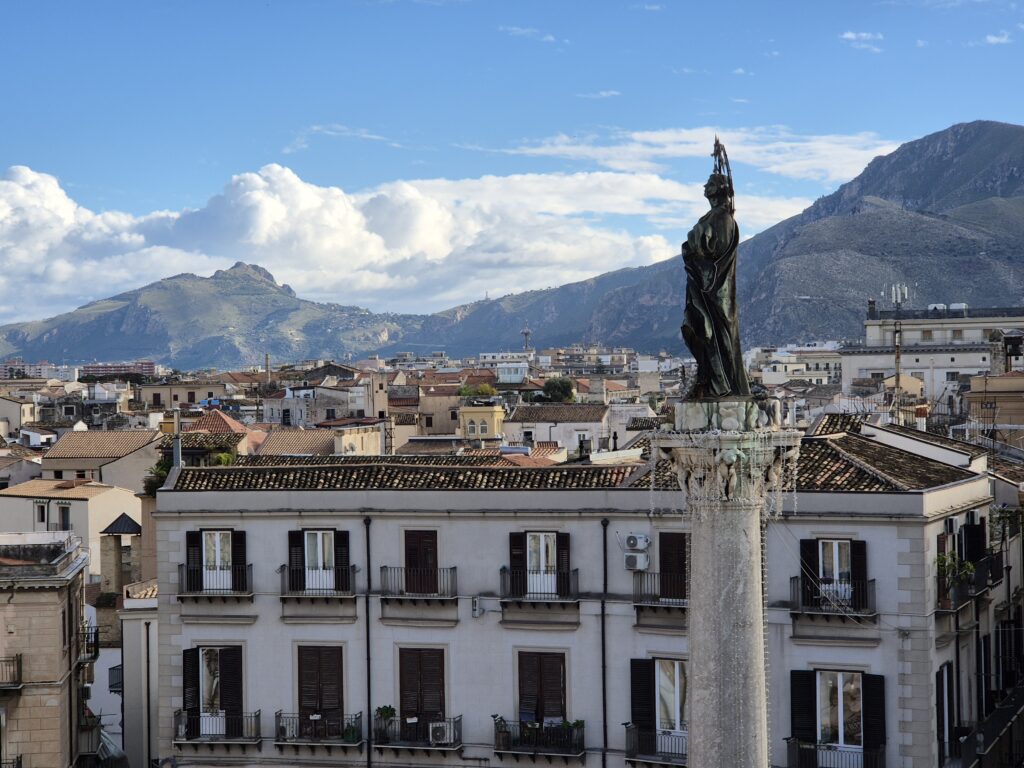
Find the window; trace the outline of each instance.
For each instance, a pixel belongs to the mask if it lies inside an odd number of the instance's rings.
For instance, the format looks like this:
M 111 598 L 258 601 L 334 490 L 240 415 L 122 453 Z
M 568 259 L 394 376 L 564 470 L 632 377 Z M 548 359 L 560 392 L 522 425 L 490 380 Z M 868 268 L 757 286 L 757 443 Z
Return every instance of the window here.
M 196 395 L 195 391 L 187 391 L 187 403 L 196 403 Z
M 942 665 L 936 673 L 936 698 L 937 730 L 939 746 L 939 764 L 944 766 L 946 757 L 950 756 L 949 750 L 954 743 L 955 709 L 955 691 L 953 683 L 953 666 L 950 662 Z
M 933 340 L 933 330 L 921 330 L 921 341 L 929 341 Z
M 682 660 L 656 659 L 657 687 L 657 729 L 680 732 L 686 730 L 686 714 L 685 710 L 687 687 L 686 664 Z
M 666 600 L 684 600 L 687 596 L 687 580 L 686 576 L 687 560 L 687 534 L 678 532 L 660 532 L 659 537 L 659 598 Z
M 207 394 L 207 399 L 212 399 L 214 398 L 214 394 L 212 391 L 208 391 Z
M 324 737 L 335 738 L 341 736 L 343 725 L 342 648 L 334 646 L 299 646 L 297 650 L 298 674 L 298 738 Z
M 519 698 L 519 721 L 552 724 L 563 723 L 566 717 L 565 694 L 565 658 L 564 653 L 518 652 Z
M 56 479 L 63 479 L 63 470 L 54 470 L 53 475 L 55 480 Z
M 400 648 L 399 653 L 399 708 L 400 720 L 399 727 L 403 738 L 414 741 L 423 738 L 424 731 L 430 722 L 445 719 L 444 649 L 418 648 Z
M 152 396 L 152 404 L 155 406 L 161 406 L 161 394 L 156 392 Z
M 244 531 L 220 529 L 218 530 L 186 531 L 186 577 L 185 591 L 190 592 L 236 592 L 245 591 L 249 589 L 248 569 L 246 561 L 246 539 Z
M 282 410 L 281 414 L 282 424 L 286 426 L 291 425 L 291 409 L 287 408 Z
M 240 646 L 190 648 L 183 652 L 183 709 L 186 716 L 181 726 L 184 732 L 175 734 L 176 738 L 194 739 L 203 736 L 224 736 L 228 738 L 239 738 L 249 730 L 244 722 L 243 707 L 243 681 L 242 650 Z
M 71 531 L 70 516 L 70 506 L 66 505 L 58 505 L 58 512 L 59 526 L 58 530 L 63 531 Z
M 509 594 L 513 596 L 529 595 L 540 598 L 569 597 L 571 592 L 570 551 L 570 534 L 563 532 L 533 532 L 510 532 Z
M 848 746 L 863 746 L 863 738 L 861 674 L 856 672 L 818 671 L 818 720 L 817 739 L 818 743 Z
M 954 382 L 958 381 L 959 375 L 958 371 L 947 371 L 945 375 L 945 380 L 948 382 Z
M 349 535 L 347 531 L 324 530 L 296 530 L 288 533 L 288 578 L 289 590 L 293 592 L 346 592 L 350 590 L 350 564 Z
M 457 409 L 454 409 L 450 410 L 450 420 L 453 421 L 457 421 L 458 419 L 458 411 Z
M 404 536 L 405 589 L 408 593 L 419 594 L 438 594 L 438 555 L 437 532 L 432 530 L 406 530 Z
M 848 583 L 851 579 L 850 568 L 850 540 L 829 540 L 825 539 L 819 541 L 819 576 L 822 583 L 844 582 Z
M 484 435 L 488 433 L 488 426 L 485 421 L 481 421 L 479 425 L 479 434 Z
M 476 424 L 474 420 L 469 420 L 467 427 L 467 435 L 476 435 Z
M 44 525 L 47 523 L 46 517 L 46 505 L 42 503 L 36 503 L 35 507 L 37 523 Z
M 867 580 L 867 549 L 864 540 L 805 539 L 800 541 L 801 608 L 810 609 L 814 612 L 842 612 L 851 609 L 856 611 L 872 608 L 870 586 Z
M 63 414 L 66 416 L 71 416 L 71 417 L 75 416 L 75 406 L 71 405 L 64 405 L 63 408 Z
M 430 428 L 434 427 L 433 426 L 433 418 L 430 414 L 425 417 L 425 427 Z
M 884 378 L 884 372 L 871 372 L 870 377 L 872 379 L 880 380 Z
M 326 420 L 334 420 L 336 417 L 336 409 L 332 408 L 328 408 L 326 411 Z
M 523 434 L 523 439 L 524 443 L 532 443 L 534 440 L 534 434 L 532 430 L 524 430 L 522 434 Z
M 963 340 L 963 329 L 952 329 L 952 340 Z
M 85 479 L 86 477 L 86 471 L 84 470 L 76 470 L 76 478 L 79 479 Z

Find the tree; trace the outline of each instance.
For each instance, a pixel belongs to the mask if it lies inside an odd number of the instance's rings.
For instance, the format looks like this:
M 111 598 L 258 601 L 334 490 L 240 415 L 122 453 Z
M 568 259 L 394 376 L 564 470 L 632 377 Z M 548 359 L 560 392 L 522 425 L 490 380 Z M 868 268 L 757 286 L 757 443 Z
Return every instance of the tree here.
M 559 377 L 546 380 L 544 386 L 543 391 L 548 400 L 552 402 L 561 402 L 565 403 L 574 402 L 574 384 L 571 379 L 564 377 Z
M 465 397 L 492 397 L 498 394 L 497 390 L 490 384 L 485 382 L 474 386 L 463 385 L 459 390 L 459 395 Z

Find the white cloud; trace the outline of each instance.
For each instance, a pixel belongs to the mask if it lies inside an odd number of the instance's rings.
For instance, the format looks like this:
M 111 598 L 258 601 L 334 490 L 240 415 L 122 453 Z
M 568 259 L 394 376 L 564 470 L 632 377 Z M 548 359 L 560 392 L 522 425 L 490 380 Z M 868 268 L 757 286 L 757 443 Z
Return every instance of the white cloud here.
M 350 127 L 342 124 L 332 123 L 330 124 L 316 124 L 302 130 L 296 136 L 289 144 L 282 149 L 283 154 L 291 154 L 308 148 L 309 140 L 314 136 L 320 136 L 337 137 L 380 142 L 385 142 L 394 147 L 400 148 L 401 144 L 389 138 L 372 132 L 366 129 Z
M 546 43 L 552 43 L 556 42 L 556 38 L 551 34 L 532 27 L 506 26 L 500 26 L 498 30 L 514 37 L 522 37 Z
M 881 33 L 846 31 L 839 35 L 840 39 L 846 41 L 853 48 L 862 50 L 866 50 L 873 53 L 881 53 L 882 49 L 875 43 L 884 39 L 882 32 Z
M 919 48 L 923 48 L 928 46 L 928 41 L 921 39 L 917 39 L 916 42 L 916 47 Z
M 732 74 L 741 76 L 746 75 L 753 75 L 753 73 L 748 71 L 741 67 L 735 68 L 732 72 Z
M 635 172 L 654 172 L 662 170 L 673 159 L 705 156 L 717 133 L 729 148 L 731 160 L 790 178 L 819 180 L 830 184 L 851 179 L 875 156 L 893 151 L 899 143 L 883 139 L 873 133 L 812 135 L 798 135 L 781 125 L 723 130 L 709 127 L 620 132 L 605 136 L 599 135 L 572 137 L 562 134 L 510 149 L 494 150 L 507 154 L 554 157 L 591 163 L 616 171 Z
M 746 98 L 739 98 L 733 97 L 735 98 L 731 98 L 731 101 L 738 104 L 749 104 L 750 100 Z
M 621 96 L 620 92 L 616 90 L 602 90 L 597 92 L 576 94 L 578 98 L 591 99 L 606 99 Z
M 77 204 L 52 176 L 17 166 L 0 177 L 0 316 L 2 322 L 47 316 L 183 271 L 207 274 L 241 260 L 262 265 L 305 298 L 366 306 L 377 311 L 432 311 L 479 298 L 486 292 L 516 292 L 582 279 L 613 269 L 650 263 L 673 255 L 683 232 L 706 208 L 700 184 L 683 184 L 649 173 L 592 172 L 399 181 L 357 193 L 310 184 L 282 165 L 267 165 L 257 172 L 238 174 L 200 209 L 135 216 L 118 212 L 96 213 Z M 755 232 L 807 207 L 809 199 L 743 195 L 738 202 L 744 234 Z M 635 235 L 621 225 L 621 217 L 639 217 L 648 234 Z
M 999 45 L 1010 44 L 1012 40 L 1009 33 L 1005 30 L 1001 30 L 998 34 L 987 34 L 984 39 L 985 44 L 990 45 Z

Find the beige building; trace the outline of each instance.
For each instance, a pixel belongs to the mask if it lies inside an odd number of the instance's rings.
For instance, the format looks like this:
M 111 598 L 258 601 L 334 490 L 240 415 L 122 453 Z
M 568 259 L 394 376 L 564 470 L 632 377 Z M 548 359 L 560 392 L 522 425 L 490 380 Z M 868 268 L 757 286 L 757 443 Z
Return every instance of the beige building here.
M 143 384 L 138 387 L 138 398 L 144 403 L 155 408 L 163 408 L 167 409 L 182 408 L 192 405 L 198 407 L 202 400 L 225 399 L 229 394 L 226 384 L 216 381 L 197 381 L 166 384 Z
M 501 398 L 494 398 L 494 402 L 470 399 L 458 409 L 460 435 L 468 439 L 480 438 L 489 439 L 503 434 L 505 411 Z
M 969 418 L 968 431 L 982 434 L 1019 448 L 1024 448 L 1024 372 L 1014 371 L 998 375 L 980 375 L 971 377 L 971 390 L 964 395 Z
M 158 430 L 120 430 L 116 431 L 86 431 L 65 433 L 42 458 L 43 479 L 88 479 L 141 493 L 148 470 L 161 459 L 160 447 L 163 436 Z
M 0 725 L 0 764 L 22 768 L 69 768 L 94 764 L 102 742 L 100 721 L 89 710 L 87 703 L 92 667 L 99 653 L 96 629 L 83 625 L 85 610 L 82 593 L 90 556 L 77 537 L 59 532 L 0 534 L 0 580 L 4 585 L 5 598 L 0 601 Z
M 122 625 L 122 690 L 124 718 L 123 729 L 123 744 L 130 766 L 149 766 L 158 753 L 156 740 L 158 720 L 157 706 L 160 683 L 158 676 L 158 613 L 157 584 L 155 579 L 126 585 L 123 594 L 123 608 L 117 612 Z
M 73 480 L 35 479 L 0 491 L 0 530 L 11 532 L 35 532 L 62 531 L 72 533 L 85 543 L 92 555 L 89 567 L 90 576 L 98 578 L 101 570 L 100 554 L 101 532 L 123 514 L 140 523 L 141 507 L 140 499 L 131 491 L 89 480 Z
M 0 395 L 0 437 L 15 437 L 20 429 L 24 424 L 34 422 L 36 418 L 36 407 L 31 399 Z

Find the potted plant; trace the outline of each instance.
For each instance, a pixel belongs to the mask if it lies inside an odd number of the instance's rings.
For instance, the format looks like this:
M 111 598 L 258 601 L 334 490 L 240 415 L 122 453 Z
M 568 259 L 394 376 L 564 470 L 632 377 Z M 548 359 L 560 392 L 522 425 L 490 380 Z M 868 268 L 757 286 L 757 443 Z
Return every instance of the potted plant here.
M 956 553 L 940 553 L 936 558 L 937 571 L 939 578 L 945 581 L 947 594 L 939 596 L 948 603 L 951 597 L 954 606 L 959 606 L 966 597 L 966 586 L 973 581 L 975 574 L 975 567 L 972 562 L 961 560 Z
M 376 708 L 375 712 L 374 731 L 374 740 L 379 744 L 384 744 L 389 742 L 389 727 L 391 722 L 396 716 L 396 709 L 391 705 L 384 705 Z
M 492 718 L 494 722 L 495 732 L 495 751 L 509 751 L 511 747 L 511 735 L 509 727 L 505 719 L 501 716 L 493 713 Z

